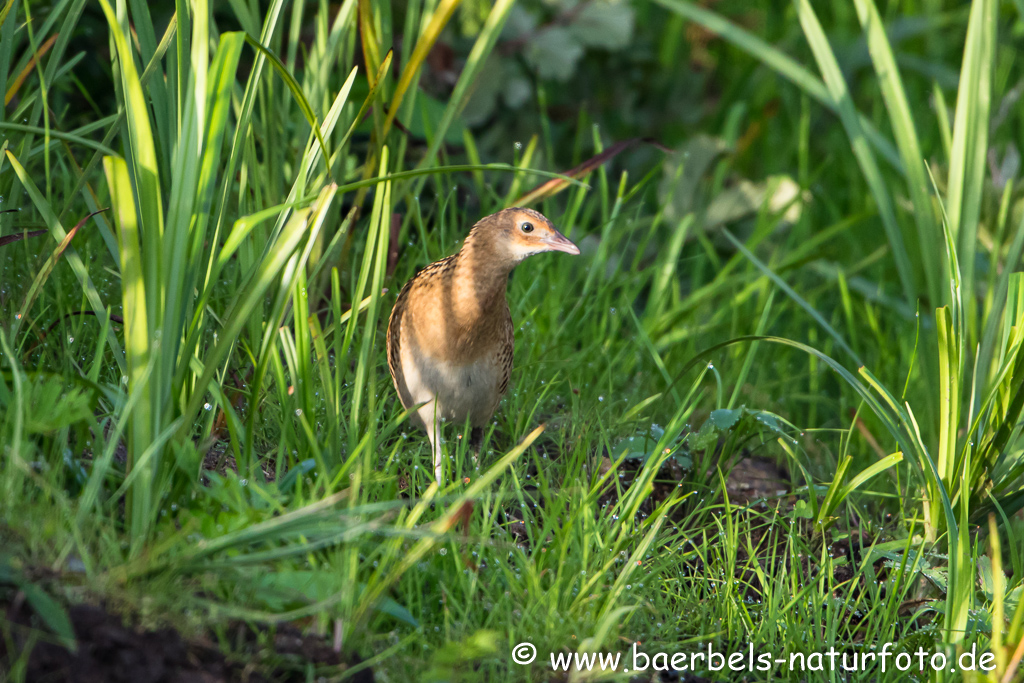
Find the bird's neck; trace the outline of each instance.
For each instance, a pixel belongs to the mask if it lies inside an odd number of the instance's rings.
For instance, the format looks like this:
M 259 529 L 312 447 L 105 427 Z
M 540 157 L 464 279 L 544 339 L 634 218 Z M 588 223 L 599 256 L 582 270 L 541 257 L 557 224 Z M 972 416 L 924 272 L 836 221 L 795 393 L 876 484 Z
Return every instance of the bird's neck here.
M 453 275 L 453 282 L 457 284 L 455 295 L 457 310 L 468 318 L 483 317 L 496 314 L 504 309 L 505 295 L 509 275 L 516 264 L 497 251 L 492 244 L 471 234 L 458 254 Z

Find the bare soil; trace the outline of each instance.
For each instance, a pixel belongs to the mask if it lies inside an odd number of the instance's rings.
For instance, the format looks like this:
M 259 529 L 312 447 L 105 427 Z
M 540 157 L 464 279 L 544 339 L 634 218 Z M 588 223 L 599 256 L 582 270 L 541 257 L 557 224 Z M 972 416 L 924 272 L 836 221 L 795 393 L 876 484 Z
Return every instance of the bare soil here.
M 322 638 L 303 636 L 297 629 L 287 626 L 277 627 L 272 639 L 272 650 L 259 649 L 256 633 L 242 623 L 230 629 L 238 635 L 245 656 L 228 657 L 210 638 L 186 639 L 174 629 L 144 630 L 125 624 L 122 618 L 99 605 L 81 604 L 70 606 L 68 613 L 77 640 L 77 652 L 69 651 L 48 634 L 26 603 L 16 594 L 9 599 L 0 595 L 0 606 L 6 618 L 2 629 L 6 637 L 0 639 L 0 670 L 8 672 L 29 648 L 24 680 L 34 683 L 258 683 L 306 681 L 305 663 L 336 673 L 359 662 L 356 657 L 346 662 Z M 361 683 L 372 683 L 374 677 L 371 669 L 364 669 L 349 679 Z

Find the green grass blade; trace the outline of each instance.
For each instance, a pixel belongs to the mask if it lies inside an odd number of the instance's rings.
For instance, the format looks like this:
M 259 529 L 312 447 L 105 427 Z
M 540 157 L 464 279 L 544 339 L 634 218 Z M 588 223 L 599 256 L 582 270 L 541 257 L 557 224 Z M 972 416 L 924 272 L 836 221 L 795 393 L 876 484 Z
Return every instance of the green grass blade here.
M 441 0 L 431 14 L 430 19 L 420 35 L 411 54 L 402 69 L 402 73 L 395 88 L 382 129 L 384 137 L 386 136 L 394 120 L 401 108 L 403 99 L 413 82 L 420 72 L 423 64 L 461 0 Z
M 429 526 L 432 535 L 421 540 L 408 550 L 397 564 L 385 574 L 383 566 L 367 583 L 367 587 L 361 600 L 362 607 L 357 612 L 357 623 L 371 605 L 376 603 L 383 591 L 414 565 L 428 552 L 438 544 L 441 535 L 447 533 L 461 516 L 466 505 L 483 494 L 484 490 L 488 487 L 528 449 L 544 430 L 543 424 L 528 434 L 518 445 L 503 456 L 482 474 L 457 498 L 450 504 L 447 512 Z M 436 483 L 432 483 L 421 501 L 422 511 L 436 490 Z
M 370 300 L 360 352 L 357 360 L 355 381 L 350 410 L 350 441 L 365 430 L 361 422 L 364 387 L 367 395 L 367 413 L 372 416 L 374 412 L 374 371 L 377 362 L 373 352 L 376 333 L 380 294 L 385 274 L 391 218 L 391 182 L 385 182 L 383 188 L 375 194 L 367 240 L 354 298 L 352 304 L 362 300 L 371 274 L 373 279 L 369 295 Z M 386 146 L 381 149 L 381 159 L 378 177 L 387 176 L 389 151 Z M 353 315 L 349 320 L 347 335 L 350 340 L 357 321 Z M 349 447 L 354 449 L 355 442 Z
M 321 133 L 318 120 L 301 87 L 278 56 L 258 40 L 250 35 L 246 34 L 245 39 L 257 52 L 267 59 L 285 82 L 292 95 L 310 126 L 320 145 L 325 160 L 329 160 L 331 156 L 326 143 Z
M 48 134 L 51 138 L 68 142 L 92 149 L 103 155 L 114 155 L 117 153 L 102 142 L 96 142 L 88 138 L 72 133 L 68 133 L 55 130 L 50 130 Z M 46 133 L 44 129 L 37 126 L 32 126 L 23 124 L 9 123 L 0 123 L 0 130 L 9 130 L 15 132 L 21 132 L 42 135 Z
M 117 157 L 105 157 L 104 165 L 113 205 L 121 256 L 120 266 L 125 325 L 124 331 L 126 348 L 128 394 L 137 401 L 129 427 L 127 472 L 131 472 L 136 456 L 151 443 L 154 436 L 154 407 L 151 393 L 147 389 L 150 384 L 152 348 L 149 316 L 152 309 L 146 305 L 147 295 L 142 251 L 140 245 L 140 228 L 128 168 L 125 161 Z M 130 492 L 127 509 L 130 516 L 134 539 L 138 533 L 135 551 L 146 538 L 146 511 L 150 508 L 149 503 L 153 478 L 151 473 Z
M 954 125 L 945 208 L 952 234 L 956 242 L 962 267 L 961 274 L 966 292 L 973 292 L 975 261 L 982 197 L 987 167 L 988 139 L 997 28 L 997 2 L 993 0 L 979 0 L 972 3 L 961 69 Z M 969 307 L 974 308 L 974 297 L 970 296 Z
M 156 263 L 160 251 L 157 239 L 163 232 L 163 205 L 154 135 L 150 124 L 148 104 L 136 69 L 132 51 L 108 0 L 99 0 L 106 16 L 115 45 L 120 66 L 121 86 L 128 127 L 131 171 L 136 206 L 139 211 L 139 229 L 143 233 L 144 253 L 147 262 Z M 147 282 L 148 289 L 154 289 L 156 283 L 151 280 Z M 155 291 L 150 291 L 149 296 L 155 296 Z
M 794 0 L 801 25 L 820 69 L 826 86 L 837 106 L 838 113 L 849 138 L 855 156 L 876 202 L 899 275 L 905 299 L 909 302 L 914 301 L 918 292 L 915 282 L 914 271 L 905 247 L 901 228 L 896 217 L 892 198 L 870 147 L 838 63 L 809 0 Z
M 67 233 L 43 196 L 20 163 L 10 151 L 6 151 L 6 157 L 47 226 L 52 236 L 59 244 L 67 238 Z M 69 246 L 65 252 L 66 257 L 96 315 L 102 317 L 106 315 L 106 308 L 89 274 L 88 269 L 75 249 Z M 107 339 L 120 370 L 124 372 L 126 367 L 120 344 L 112 332 Z
M 854 0 L 860 22 L 865 32 L 871 57 L 886 106 L 895 140 L 900 153 L 913 207 L 921 256 L 920 268 L 923 269 L 930 301 L 937 305 L 941 300 L 942 284 L 939 280 L 939 253 L 937 249 L 937 238 L 941 231 L 929 191 L 929 184 L 925 170 L 924 161 L 910 104 L 905 91 L 896 59 L 874 0 Z
M 58 245 L 34 278 L 28 292 L 11 328 L 11 337 L 15 337 L 21 323 L 25 320 L 36 298 L 39 294 L 43 285 L 48 279 L 60 257 L 67 248 L 75 235 L 88 220 L 88 219 L 100 212 L 98 211 L 88 215 L 79 221 Z
M 840 113 L 840 103 L 834 98 L 825 84 L 793 59 L 773 46 L 720 16 L 686 0 L 653 0 L 658 4 L 699 24 L 745 51 L 791 82 L 813 99 L 836 113 Z M 866 137 L 879 153 L 893 168 L 903 171 L 899 154 L 895 147 L 877 131 L 865 117 L 859 116 L 859 124 Z
M 854 491 L 864 483 L 878 474 L 894 466 L 903 460 L 903 455 L 900 451 L 889 455 L 875 462 L 855 475 L 848 484 L 843 487 L 839 493 L 838 500 L 845 500 Z
M 434 159 L 444 142 L 447 131 L 467 104 L 474 84 L 487 58 L 491 54 L 514 4 L 515 0 L 496 0 L 464 65 L 437 127 L 433 132 L 434 137 L 427 152 L 417 167 L 422 169 L 432 164 Z
M 796 303 L 808 313 L 836 342 L 859 366 L 863 364 L 859 357 L 836 330 L 803 298 L 787 283 L 778 276 L 774 271 L 761 261 L 727 230 L 723 228 L 722 232 L 737 249 Z

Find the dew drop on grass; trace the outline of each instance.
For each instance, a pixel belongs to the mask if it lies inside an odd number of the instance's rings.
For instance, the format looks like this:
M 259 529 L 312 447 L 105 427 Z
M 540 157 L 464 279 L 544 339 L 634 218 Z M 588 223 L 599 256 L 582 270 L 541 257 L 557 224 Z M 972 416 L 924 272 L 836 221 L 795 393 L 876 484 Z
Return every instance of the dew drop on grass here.
M 212 405 L 208 402 L 204 404 L 204 410 L 208 411 L 212 410 Z
M 295 411 L 295 414 L 297 417 L 302 415 L 302 410 L 301 408 L 297 408 Z

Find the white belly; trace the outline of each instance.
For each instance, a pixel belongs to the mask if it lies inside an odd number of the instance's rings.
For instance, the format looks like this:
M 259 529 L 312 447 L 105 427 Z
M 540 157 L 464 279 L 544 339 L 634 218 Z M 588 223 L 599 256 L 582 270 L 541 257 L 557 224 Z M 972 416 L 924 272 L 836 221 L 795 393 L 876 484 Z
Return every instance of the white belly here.
M 482 426 L 492 415 L 500 399 L 499 388 L 500 384 L 499 369 L 493 359 L 485 357 L 471 363 L 458 365 L 446 362 L 413 357 L 407 358 L 403 366 L 404 379 L 413 404 L 427 403 L 417 411 L 424 424 L 432 423 L 436 418 L 461 424 L 468 417 L 474 426 Z

